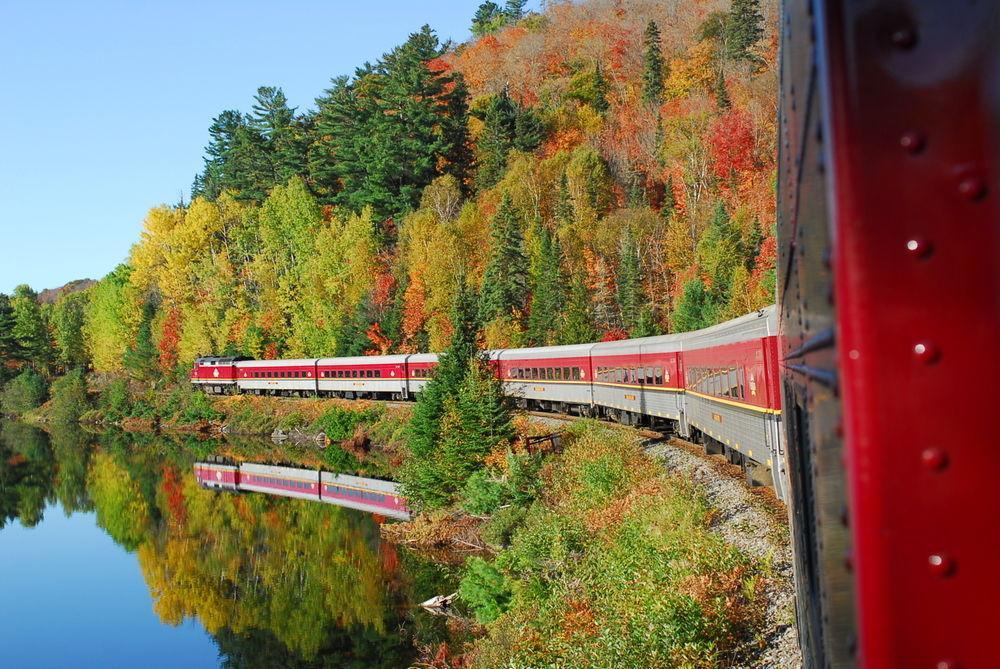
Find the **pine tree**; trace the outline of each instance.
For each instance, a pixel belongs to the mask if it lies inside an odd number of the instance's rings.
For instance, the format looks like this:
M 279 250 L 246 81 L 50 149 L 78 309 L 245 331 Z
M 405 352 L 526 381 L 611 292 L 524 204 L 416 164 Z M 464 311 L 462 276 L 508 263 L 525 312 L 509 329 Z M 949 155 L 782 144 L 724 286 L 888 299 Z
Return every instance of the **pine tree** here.
M 544 127 L 541 120 L 533 110 L 516 105 L 514 148 L 521 151 L 530 152 L 536 149 L 541 143 L 544 138 Z
M 658 106 L 661 100 L 664 88 L 664 62 L 662 51 L 661 35 L 657 24 L 652 20 L 647 23 L 644 38 L 645 53 L 644 59 L 642 100 L 649 106 Z
M 6 294 L 0 293 L 0 386 L 12 375 L 11 369 L 14 363 L 23 358 L 23 351 L 14 333 L 15 323 L 15 318 L 10 299 Z
M 491 228 L 491 245 L 488 262 L 484 274 L 480 306 L 480 318 L 483 324 L 495 318 L 509 316 L 516 311 L 524 310 L 527 287 L 527 263 L 524 253 L 522 232 L 510 194 L 504 194 L 498 211 L 493 220 Z
M 726 82 L 723 70 L 720 68 L 718 71 L 715 86 L 716 107 L 721 111 L 729 110 L 732 106 L 726 85 Z
M 459 283 L 451 315 L 453 331 L 448 349 L 440 355 L 438 365 L 430 381 L 418 398 L 409 427 L 408 442 L 410 455 L 400 474 L 407 497 L 419 505 L 437 507 L 447 502 L 452 483 L 448 473 L 440 467 L 440 449 L 443 435 L 458 429 L 458 425 L 444 422 L 450 417 L 456 421 L 456 398 L 476 354 L 476 297 L 462 278 Z
M 664 190 L 664 195 L 660 210 L 660 214 L 663 219 L 668 221 L 672 215 L 676 206 L 676 196 L 674 190 L 673 174 L 668 175 Z
M 732 60 L 756 60 L 750 50 L 763 38 L 763 17 L 760 11 L 760 0 L 733 0 L 724 28 L 725 40 L 725 56 Z
M 558 241 L 546 227 L 539 225 L 537 229 L 538 249 L 533 257 L 529 273 L 531 286 L 531 303 L 527 326 L 527 338 L 531 345 L 539 346 L 554 344 L 558 330 L 558 324 L 565 300 L 565 282 L 561 265 L 561 251 Z
M 672 331 L 677 333 L 694 331 L 713 324 L 715 320 L 716 309 L 704 283 L 696 277 L 684 284 L 681 298 L 678 303 L 673 314 Z
M 619 251 L 619 264 L 617 276 L 617 300 L 621 315 L 621 322 L 624 329 L 632 335 L 639 321 L 644 301 L 641 284 L 642 278 L 638 246 L 631 231 L 627 228 L 621 240 Z
M 631 337 L 637 338 L 655 336 L 663 333 L 657 322 L 652 307 L 647 304 L 640 311 L 639 317 L 630 333 Z
M 526 0 L 507 0 L 505 4 L 504 13 L 508 23 L 515 23 L 524 17 L 524 8 L 526 4 Z
M 594 78 L 594 96 L 593 105 L 595 110 L 603 114 L 611 107 L 608 101 L 609 86 L 599 62 L 595 65 Z
M 594 325 L 591 294 L 586 284 L 582 279 L 576 279 L 571 284 L 567 304 L 559 333 L 559 344 L 573 344 L 591 342 L 597 338 L 597 331 Z
M 736 267 L 744 262 L 744 252 L 739 228 L 732 223 L 722 202 L 718 201 L 712 220 L 699 241 L 696 253 L 698 265 L 711 281 L 710 295 L 716 304 L 725 304 L 728 300 L 733 273 Z
M 148 301 L 143 310 L 143 316 L 134 342 L 127 347 L 124 356 L 123 363 L 126 370 L 132 377 L 138 380 L 149 380 L 155 378 L 159 371 L 159 355 L 153 340 L 152 329 L 152 321 L 155 314 L 155 306 Z
M 507 16 L 498 4 L 488 1 L 480 4 L 472 20 L 471 31 L 475 37 L 482 37 L 497 30 L 506 23 Z
M 498 95 L 492 97 L 482 115 L 484 127 L 477 146 L 478 152 L 479 170 L 477 176 L 477 183 L 481 189 L 490 188 L 498 182 L 506 169 L 507 157 L 514 144 L 517 133 L 517 107 L 509 95 L 506 85 Z
M 43 371 L 47 370 L 53 359 L 53 352 L 47 323 L 36 294 L 27 284 L 15 287 L 14 296 L 10 299 L 14 320 L 12 333 L 26 361 Z

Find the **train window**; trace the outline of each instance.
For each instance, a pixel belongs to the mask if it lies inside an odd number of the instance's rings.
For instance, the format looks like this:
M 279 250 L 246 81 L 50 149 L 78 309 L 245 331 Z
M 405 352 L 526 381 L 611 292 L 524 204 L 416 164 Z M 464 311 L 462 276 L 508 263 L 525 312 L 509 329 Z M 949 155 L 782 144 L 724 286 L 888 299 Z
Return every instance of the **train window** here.
M 571 370 L 569 367 L 565 367 L 563 368 L 562 369 L 562 378 L 565 380 L 571 380 Z
M 574 367 L 573 366 L 572 371 L 573 380 L 580 380 L 581 378 L 581 371 L 580 367 Z
M 663 385 L 664 381 L 664 373 L 662 367 L 657 367 L 654 371 L 654 383 L 657 385 Z
M 545 376 L 546 380 L 552 380 L 554 376 L 553 373 L 553 368 L 546 368 L 545 371 Z
M 530 378 L 534 380 L 538 378 L 538 369 L 536 368 L 530 368 Z
M 381 378 L 381 370 L 375 370 L 374 375 L 377 378 Z
M 358 370 L 351 370 L 350 373 L 351 378 L 357 378 L 358 376 Z
M 364 373 L 365 378 L 371 378 L 373 377 L 373 373 L 372 370 L 365 370 Z

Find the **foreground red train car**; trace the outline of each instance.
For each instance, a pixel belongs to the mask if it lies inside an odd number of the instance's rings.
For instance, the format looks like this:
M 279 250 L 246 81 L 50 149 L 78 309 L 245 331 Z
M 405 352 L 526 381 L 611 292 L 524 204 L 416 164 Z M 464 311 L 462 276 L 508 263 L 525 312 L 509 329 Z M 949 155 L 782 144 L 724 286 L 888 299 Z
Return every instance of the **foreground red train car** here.
M 997 473 L 990 447 L 1000 336 L 1000 239 L 996 159 L 1000 113 L 1000 9 L 995 2 L 786 1 L 782 21 L 779 205 L 779 295 L 784 391 L 801 645 L 807 667 L 968 669 L 1000 666 L 994 640 L 1000 559 L 1000 534 L 990 495 Z

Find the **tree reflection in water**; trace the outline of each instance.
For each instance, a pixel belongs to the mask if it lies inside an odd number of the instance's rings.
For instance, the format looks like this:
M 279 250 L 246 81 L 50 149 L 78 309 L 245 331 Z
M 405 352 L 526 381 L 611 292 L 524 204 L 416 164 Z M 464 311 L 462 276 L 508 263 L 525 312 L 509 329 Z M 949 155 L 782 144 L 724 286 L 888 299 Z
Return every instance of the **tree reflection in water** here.
M 123 548 L 136 553 L 159 619 L 172 626 L 195 616 L 217 642 L 223 667 L 404 667 L 414 654 L 414 640 L 425 643 L 441 640 L 447 632 L 441 622 L 416 611 L 412 604 L 449 589 L 441 569 L 380 541 L 376 520 L 362 513 L 320 503 L 252 494 L 218 493 L 198 487 L 190 464 L 219 445 L 110 433 L 92 438 L 75 428 L 54 431 L 49 435 L 23 424 L 7 423 L 0 432 L 0 526 L 14 518 L 31 527 L 41 521 L 45 504 L 58 502 L 65 512 L 95 510 L 98 524 Z

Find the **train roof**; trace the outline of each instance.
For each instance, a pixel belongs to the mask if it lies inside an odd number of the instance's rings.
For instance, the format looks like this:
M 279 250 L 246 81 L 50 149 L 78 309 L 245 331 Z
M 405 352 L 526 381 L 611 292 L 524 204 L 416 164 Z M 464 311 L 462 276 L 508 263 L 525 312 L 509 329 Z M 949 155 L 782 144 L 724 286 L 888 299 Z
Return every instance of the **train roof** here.
M 696 349 L 744 341 L 750 338 L 777 335 L 777 311 L 775 306 L 771 305 L 755 312 L 711 327 L 682 335 L 684 349 Z
M 245 360 L 248 358 L 233 356 L 203 356 L 195 359 L 195 363 L 201 365 L 217 365 L 230 364 Z
M 595 344 L 591 343 L 541 347 L 493 350 L 487 352 L 491 359 L 505 360 L 518 359 L 544 359 L 556 357 L 583 357 L 589 355 Z
M 318 364 L 323 365 L 364 365 L 387 364 L 402 364 L 407 360 L 407 355 L 403 354 L 395 355 L 358 356 L 344 357 L 332 357 L 322 358 L 318 360 Z
M 241 368 L 264 367 L 280 367 L 307 366 L 314 365 L 318 359 L 277 359 L 273 360 L 247 360 L 240 362 L 237 366 Z

